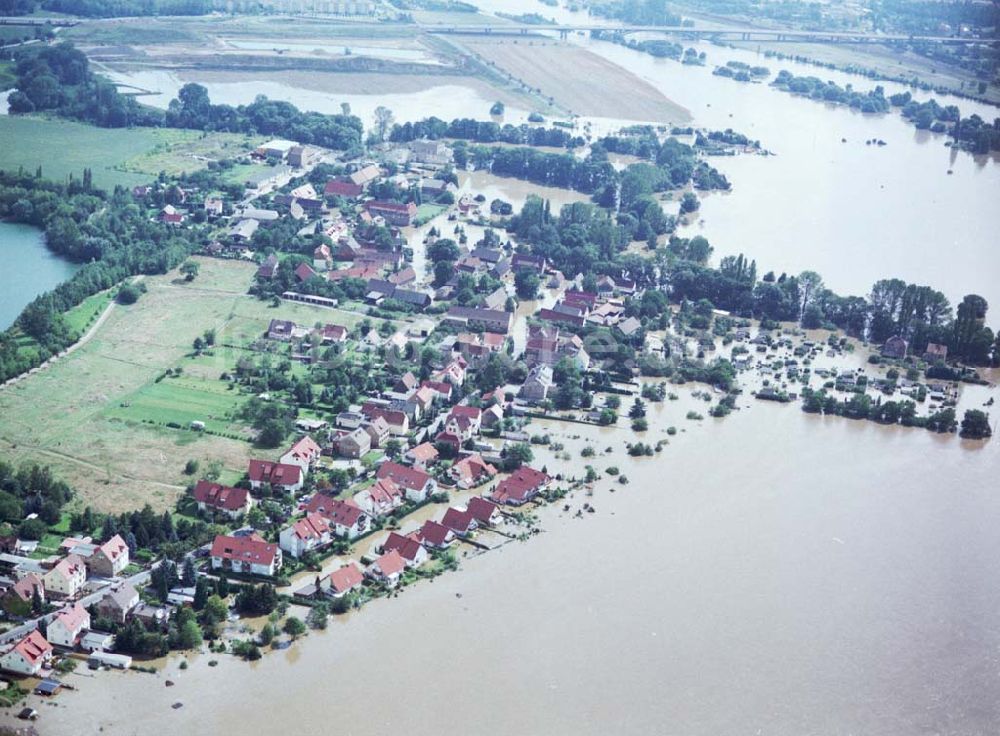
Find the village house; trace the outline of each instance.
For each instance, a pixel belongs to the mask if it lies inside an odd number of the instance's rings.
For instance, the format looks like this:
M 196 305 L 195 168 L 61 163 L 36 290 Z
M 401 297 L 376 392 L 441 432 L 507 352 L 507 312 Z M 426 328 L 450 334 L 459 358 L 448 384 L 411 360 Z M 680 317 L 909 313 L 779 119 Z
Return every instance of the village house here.
M 389 514 L 404 504 L 404 490 L 392 480 L 388 478 L 376 479 L 372 485 L 360 491 L 353 496 L 354 502 L 370 516 L 378 518 Z
M 257 278 L 264 280 L 269 280 L 273 279 L 278 269 L 279 262 L 277 256 L 272 253 L 262 262 L 257 271 Z
M 365 420 L 366 422 L 366 417 L 359 412 L 349 411 L 345 411 L 339 413 L 335 419 L 335 425 L 340 428 L 347 429 L 359 429 Z
M 308 263 L 303 262 L 298 265 L 294 271 L 294 274 L 297 280 L 301 283 L 305 283 L 311 279 L 320 276 Z
M 49 623 L 46 630 L 46 637 L 51 644 L 69 649 L 75 649 L 83 631 L 90 628 L 91 619 L 90 615 L 82 605 L 77 603 L 60 611 Z
M 235 244 L 240 244 L 249 242 L 260 226 L 260 222 L 254 219 L 244 218 L 235 223 L 228 231 L 228 236 L 230 241 Z M 277 261 L 275 258 L 275 266 Z
M 367 401 L 362 406 L 362 413 L 369 422 L 373 422 L 376 418 L 382 418 L 388 426 L 390 433 L 396 436 L 403 436 L 409 433 L 410 429 L 410 423 L 409 418 L 405 412 L 391 409 L 375 403 L 371 401 Z
M 264 158 L 276 160 L 284 160 L 292 149 L 298 145 L 296 142 L 280 139 L 274 139 L 261 145 L 254 151 L 254 155 L 260 158 Z
M 354 539 L 367 531 L 368 527 L 369 516 L 352 500 L 344 500 L 336 499 L 321 493 L 316 493 L 310 500 L 304 509 L 308 513 L 319 513 L 330 522 L 336 535 L 349 539 Z
M 0 655 L 0 670 L 26 676 L 37 676 L 43 667 L 50 661 L 54 648 L 36 628 L 21 639 L 2 655 Z
M 471 514 L 466 510 L 450 507 L 446 512 L 441 521 L 442 525 L 450 529 L 457 535 L 461 537 L 467 537 L 478 528 L 478 524 Z
M 49 571 L 43 577 L 43 583 L 47 597 L 64 598 L 74 598 L 85 583 L 87 577 L 86 566 L 82 557 L 74 554 L 62 559 Z
M 369 164 L 351 173 L 348 178 L 354 183 L 364 187 L 381 176 L 381 172 L 378 166 L 374 164 Z
M 449 476 L 459 488 L 466 489 L 472 488 L 487 482 L 496 476 L 498 472 L 497 468 L 484 460 L 479 454 L 472 454 L 460 460 L 451 466 L 448 471 Z
M 421 503 L 436 491 L 437 486 L 433 478 L 426 473 L 388 460 L 379 467 L 376 475 L 377 479 L 389 478 L 404 489 L 406 498 L 416 503 Z
M 291 340 L 296 329 L 296 323 L 287 320 L 271 319 L 266 335 L 268 339 L 279 341 L 287 341 Z
M 908 342 L 900 336 L 896 335 L 891 337 L 886 341 L 881 350 L 881 356 L 894 359 L 901 359 L 905 358 L 908 350 Z
M 306 475 L 311 467 L 317 463 L 322 453 L 320 445 L 313 440 L 310 436 L 306 435 L 301 438 L 293 444 L 291 448 L 281 457 L 279 461 L 284 464 L 297 466 L 302 470 L 302 474 Z
M 404 559 L 406 566 L 412 568 L 417 567 L 426 562 L 429 556 L 426 547 L 413 535 L 402 535 L 393 530 L 378 548 L 380 552 L 385 553 L 395 550 Z
M 437 521 L 427 520 L 416 534 L 416 535 L 426 547 L 440 550 L 447 549 L 454 541 L 455 537 L 454 532 Z
M 301 468 L 297 465 L 292 465 L 261 460 L 251 459 L 249 463 L 248 473 L 251 489 L 256 490 L 267 484 L 274 488 L 280 488 L 287 492 L 296 492 L 302 488 L 303 480 Z
M 366 210 L 374 216 L 384 218 L 386 224 L 395 227 L 409 227 L 417 214 L 417 205 L 412 202 L 402 204 L 394 202 L 373 200 L 365 203 Z
M 216 535 L 211 550 L 211 566 L 213 570 L 225 569 L 238 573 L 246 573 L 265 576 L 273 576 L 282 567 L 282 552 L 278 545 L 266 542 L 260 535 L 255 532 L 245 536 L 236 537 L 225 535 Z
M 500 505 L 520 506 L 529 501 L 549 486 L 550 478 L 546 474 L 526 466 L 522 466 L 513 472 L 510 476 L 499 483 L 490 496 L 491 500 Z
M 336 343 L 342 343 L 346 341 L 348 336 L 348 331 L 345 326 L 332 324 L 325 324 L 320 330 L 320 336 L 321 342 L 325 344 Z
M 287 158 L 289 165 L 298 168 L 305 168 L 316 162 L 321 157 L 321 150 L 308 145 L 296 145 L 288 150 Z
M 463 386 L 467 375 L 466 370 L 468 365 L 463 357 L 459 356 L 448 362 L 443 368 L 432 375 L 433 380 L 439 382 L 447 382 L 457 387 Z
M 504 416 L 503 410 L 499 404 L 492 404 L 483 410 L 482 414 L 481 425 L 482 429 L 490 430 L 499 428 L 502 424 Z
M 477 326 L 485 330 L 505 335 L 509 333 L 513 320 L 513 315 L 509 312 L 491 309 L 484 309 L 454 305 L 449 308 L 444 321 L 450 324 L 473 331 Z
M 478 496 L 471 498 L 467 506 L 468 511 L 480 526 L 493 526 L 501 522 L 503 518 L 502 513 L 497 505 L 482 497 Z
M 406 567 L 406 562 L 397 550 L 392 550 L 377 558 L 366 570 L 366 575 L 371 578 L 384 584 L 390 588 L 396 587 Z
M 36 593 L 40 603 L 45 603 L 45 592 L 43 580 L 39 575 L 29 572 L 7 589 L 0 598 L 0 604 L 5 612 L 18 616 L 27 616 L 32 610 L 32 606 Z
M 443 142 L 435 140 L 419 139 L 410 142 L 409 147 L 410 153 L 413 161 L 436 167 L 444 166 L 452 162 L 453 158 L 452 150 Z
M 351 459 L 358 459 L 370 451 L 372 446 L 372 442 L 371 437 L 366 428 L 358 428 L 342 435 L 335 440 L 335 448 L 339 456 Z
M 420 470 L 426 471 L 428 467 L 436 461 L 439 454 L 434 445 L 428 442 L 424 442 L 408 450 L 403 456 L 403 461 Z
M 129 583 L 125 582 L 115 587 L 104 595 L 95 606 L 99 617 L 108 619 L 120 624 L 124 623 L 129 614 L 139 603 L 140 599 L 138 591 Z
M 421 388 L 426 388 L 434 392 L 436 396 L 440 398 L 444 403 L 448 403 L 452 400 L 453 388 L 452 384 L 446 381 L 436 381 L 426 380 L 421 382 Z
M 479 407 L 456 405 L 450 411 L 444 423 L 444 431 L 459 437 L 460 441 L 465 442 L 480 433 L 482 412 Z
M 229 487 L 203 479 L 198 481 L 193 491 L 193 495 L 199 510 L 204 511 L 210 509 L 224 514 L 233 520 L 249 511 L 252 506 L 252 500 L 248 491 L 242 488 Z
M 302 518 L 294 522 L 279 533 L 279 545 L 282 551 L 297 559 L 308 553 L 324 546 L 330 542 L 332 530 L 328 521 L 321 515 L 317 513 L 308 513 Z
M 364 580 L 363 574 L 355 562 L 350 562 L 331 573 L 321 581 L 320 587 L 329 597 L 340 598 L 361 586 Z
M 175 226 L 182 224 L 184 217 L 183 213 L 177 210 L 173 205 L 167 204 L 161 210 L 159 214 L 159 221 L 162 223 Z
M 363 186 L 354 182 L 348 177 L 342 177 L 329 180 L 324 187 L 324 196 L 331 198 L 336 197 L 347 199 L 355 199 L 361 196 L 364 190 Z
M 553 372 L 551 366 L 540 362 L 530 370 L 518 393 L 521 398 L 531 402 L 540 402 L 545 400 L 553 385 Z
M 923 360 L 932 364 L 940 362 L 946 362 L 948 353 L 948 349 L 946 345 L 935 343 L 928 343 L 928 344 L 923 355 Z
M 373 420 L 364 424 L 362 429 L 369 435 L 370 443 L 372 448 L 383 448 L 390 439 L 392 432 L 386 420 L 383 416 L 376 416 Z

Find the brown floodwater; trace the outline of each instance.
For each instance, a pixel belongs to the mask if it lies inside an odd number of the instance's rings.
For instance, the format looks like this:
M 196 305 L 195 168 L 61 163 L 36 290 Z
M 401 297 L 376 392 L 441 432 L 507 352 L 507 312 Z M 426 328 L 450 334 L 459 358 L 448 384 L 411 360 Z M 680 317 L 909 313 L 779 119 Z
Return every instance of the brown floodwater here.
M 463 569 L 367 606 L 363 611 L 252 665 L 221 655 L 215 669 L 200 655 L 182 672 L 174 658 L 161 675 L 103 673 L 60 695 L 38 722 L 44 734 L 238 734 L 256 730 L 336 728 L 347 734 L 436 733 L 448 722 L 476 734 L 836 734 L 991 733 L 1000 719 L 1000 498 L 996 493 L 999 445 L 962 442 L 954 437 L 806 415 L 797 407 L 740 401 L 741 410 L 724 420 L 687 421 L 684 414 L 698 403 L 681 389 L 681 400 L 653 407 L 647 441 L 667 438 L 665 426 L 682 429 L 656 458 L 630 459 L 621 451 L 632 430 L 547 422 L 543 427 L 573 455 L 572 473 L 617 466 L 630 482 L 624 487 L 605 475 L 590 498 L 582 493 L 539 512 L 542 535 L 462 562 Z M 585 442 L 598 450 L 590 460 L 579 457 Z M 556 468 L 554 457 L 541 451 L 537 461 Z M 585 501 L 598 512 L 574 517 Z

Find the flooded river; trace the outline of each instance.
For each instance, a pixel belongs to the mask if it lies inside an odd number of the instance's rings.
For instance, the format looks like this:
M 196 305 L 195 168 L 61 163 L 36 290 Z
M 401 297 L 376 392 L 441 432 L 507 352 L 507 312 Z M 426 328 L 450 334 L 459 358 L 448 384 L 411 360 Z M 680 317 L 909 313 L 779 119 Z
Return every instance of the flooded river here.
M 632 431 L 552 423 L 546 427 L 574 455 L 574 471 L 616 465 L 631 481 L 626 487 L 602 478 L 593 497 L 569 498 L 570 514 L 552 506 L 541 513 L 543 535 L 461 563 L 464 570 L 403 592 L 251 666 L 222 655 L 217 669 L 201 654 L 182 672 L 175 658 L 162 675 L 104 673 L 43 711 L 43 733 L 169 734 L 277 731 L 293 721 L 298 728 L 376 735 L 400 729 L 416 734 L 438 733 L 444 718 L 475 734 L 875 734 L 909 736 L 915 733 L 985 734 L 1000 721 L 1000 585 L 1000 498 L 994 493 L 999 445 L 967 446 L 952 437 L 805 415 L 796 407 L 760 403 L 707 426 L 683 419 L 691 404 L 683 400 L 651 409 L 652 426 L 684 428 L 656 458 L 628 459 L 621 450 Z M 578 452 L 586 441 L 597 447 L 597 457 L 583 461 Z M 597 514 L 572 517 L 585 500 L 597 507 Z M 373 708 L 371 691 L 392 691 Z
M 930 432 L 806 415 L 799 408 L 740 399 L 741 410 L 724 420 L 688 421 L 687 410 L 707 408 L 684 388 L 679 401 L 651 407 L 646 443 L 666 439 L 669 425 L 680 430 L 657 457 L 632 459 L 623 450 L 633 431 L 550 422 L 531 426 L 565 445 L 570 462 L 536 449 L 536 463 L 582 475 L 588 462 L 600 471 L 615 465 L 630 481 L 625 486 L 604 475 L 593 493 L 540 511 L 541 535 L 462 562 L 463 569 L 379 602 L 251 666 L 224 655 L 191 657 L 185 671 L 173 657 L 159 675 L 107 673 L 70 675 L 79 690 L 60 694 L 38 723 L 43 734 L 236 734 L 297 729 L 374 736 L 400 729 L 418 736 L 456 729 L 475 734 L 830 735 L 991 734 L 1000 722 L 1000 500 L 996 492 L 1000 442 L 974 443 Z M 612 45 L 577 39 L 646 80 L 692 112 L 698 125 L 739 129 L 779 155 L 772 158 L 749 156 L 714 160 L 735 184 L 732 194 L 707 196 L 691 233 L 704 232 L 720 256 L 743 251 L 757 259 L 761 272 L 818 270 L 837 291 L 863 293 L 878 278 L 897 276 L 942 288 L 953 301 L 977 291 L 999 309 L 1000 165 L 943 147 L 944 137 L 917 132 L 894 114 L 869 116 L 710 75 L 713 64 L 754 55 L 707 46 L 708 68 L 682 67 Z M 387 103 L 402 121 L 430 113 L 394 96 L 350 100 L 356 111 Z M 486 98 L 470 106 L 441 87 L 443 117 L 477 114 Z M 283 94 L 301 107 L 334 110 L 344 96 L 327 95 L 330 105 L 290 87 Z M 763 65 L 841 79 L 834 74 L 767 59 Z M 524 197 L 501 182 L 485 181 L 488 196 Z M 244 81 L 247 98 L 218 98 L 243 102 L 273 89 Z M 586 500 L 598 513 L 574 517 Z M 585 443 L 597 449 L 592 459 L 579 456 Z M 868 138 L 883 138 L 886 148 L 865 146 Z M 511 12 L 533 10 L 519 0 Z M 849 77 L 861 89 L 875 84 Z

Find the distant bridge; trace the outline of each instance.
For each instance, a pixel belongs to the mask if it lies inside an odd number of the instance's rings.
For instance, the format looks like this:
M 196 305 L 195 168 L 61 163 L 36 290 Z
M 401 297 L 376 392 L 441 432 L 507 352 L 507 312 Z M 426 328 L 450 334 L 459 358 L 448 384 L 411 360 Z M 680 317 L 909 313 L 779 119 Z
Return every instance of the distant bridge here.
M 761 42 L 861 43 L 896 43 L 929 42 L 947 44 L 987 44 L 996 43 L 996 39 L 985 39 L 955 36 L 935 36 L 850 32 L 744 28 L 702 28 L 690 26 L 637 26 L 519 24 L 469 25 L 420 24 L 422 31 L 435 34 L 476 35 L 500 36 L 525 35 L 545 32 L 558 34 L 565 39 L 570 33 L 598 31 L 623 34 L 642 33 L 661 33 L 693 40 L 719 40 Z

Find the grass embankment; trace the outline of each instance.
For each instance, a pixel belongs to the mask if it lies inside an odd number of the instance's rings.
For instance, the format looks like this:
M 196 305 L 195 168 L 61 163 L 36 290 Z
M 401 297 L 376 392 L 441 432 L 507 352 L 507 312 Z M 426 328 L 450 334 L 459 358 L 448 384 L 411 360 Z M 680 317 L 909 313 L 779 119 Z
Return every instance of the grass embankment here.
M 0 61 L 0 92 L 8 90 L 14 87 L 16 82 L 16 75 L 14 71 L 14 65 L 12 61 Z
M 132 186 L 150 181 L 161 171 L 173 174 L 205 168 L 209 159 L 235 156 L 241 151 L 251 149 L 257 139 L 241 135 L 213 133 L 207 135 L 197 131 L 141 128 L 129 129 L 103 129 L 80 123 L 36 117 L 0 116 L 0 140 L 16 141 L 17 145 L 0 145 L 0 169 L 15 170 L 21 167 L 30 172 L 42 166 L 43 175 L 53 180 L 65 180 L 71 175 L 80 179 L 84 168 L 92 169 L 95 186 L 112 189 L 115 185 Z

